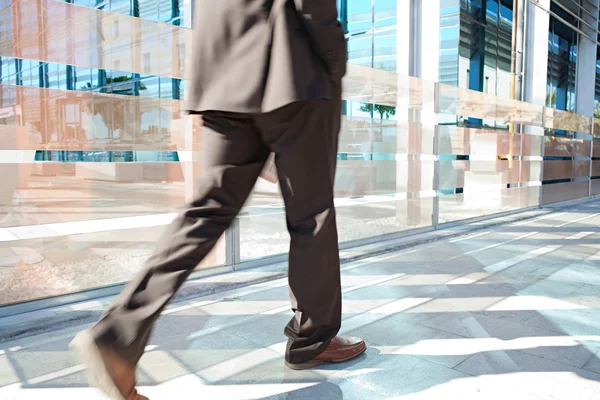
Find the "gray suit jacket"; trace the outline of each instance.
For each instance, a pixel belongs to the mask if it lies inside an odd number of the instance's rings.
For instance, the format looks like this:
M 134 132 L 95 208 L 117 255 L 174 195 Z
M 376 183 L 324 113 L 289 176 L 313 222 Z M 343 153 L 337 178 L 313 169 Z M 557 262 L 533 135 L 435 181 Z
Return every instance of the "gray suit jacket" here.
M 339 84 L 346 71 L 347 51 L 343 28 L 337 19 L 336 0 L 197 0 L 195 4 L 193 39 L 191 54 L 187 54 L 186 67 L 191 76 L 187 89 L 186 109 L 191 112 L 213 110 L 246 113 L 265 113 L 294 102 L 318 98 L 332 98 L 332 85 Z

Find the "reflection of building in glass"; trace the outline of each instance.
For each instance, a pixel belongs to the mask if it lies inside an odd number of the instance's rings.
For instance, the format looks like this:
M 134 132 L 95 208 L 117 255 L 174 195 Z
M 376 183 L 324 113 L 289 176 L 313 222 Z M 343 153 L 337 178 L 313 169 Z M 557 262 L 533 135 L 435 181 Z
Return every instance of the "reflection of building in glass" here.
M 338 0 L 340 20 L 347 30 L 350 63 L 394 72 L 506 99 L 514 99 L 589 116 L 600 116 L 600 63 L 598 54 L 598 1 L 578 0 L 373 0 Z M 461 173 L 460 168 L 469 169 L 466 163 L 479 156 L 471 152 L 499 150 L 498 159 L 513 162 L 517 138 L 504 136 L 479 148 L 470 145 L 478 128 L 487 132 L 518 132 L 521 128 L 496 118 L 475 117 L 451 113 L 423 116 L 400 108 L 392 115 L 378 114 L 374 106 L 349 101 L 344 112 L 353 117 L 370 118 L 373 122 L 364 126 L 353 124 L 353 136 L 368 140 L 350 144 L 364 159 L 375 160 L 383 154 L 406 151 L 401 145 L 401 124 L 408 124 L 408 134 L 420 134 L 429 123 L 447 127 L 438 131 L 438 159 L 440 169 L 446 172 L 440 176 L 438 193 L 462 198 L 463 189 L 499 179 L 503 171 L 493 168 Z M 410 171 L 409 165 L 399 165 L 394 174 L 378 172 L 378 179 L 395 180 L 398 192 L 406 186 L 416 185 L 424 174 L 420 171 Z M 548 127 L 542 131 L 526 127 L 528 133 L 537 132 L 552 137 L 580 137 L 583 133 Z M 568 152 L 559 156 L 561 163 L 571 163 L 575 154 Z M 399 121 L 384 127 L 377 122 L 383 118 Z M 478 108 L 482 105 L 475 99 L 467 107 Z M 537 173 L 532 169 L 524 169 L 524 176 Z M 556 161 L 556 155 L 546 155 L 544 159 Z M 470 133 L 457 130 L 465 128 L 474 129 Z M 550 170 L 546 176 L 558 175 Z M 560 182 L 549 178 L 548 182 Z
M 577 54 L 580 40 L 589 41 L 597 36 L 597 29 L 592 33 L 586 31 L 597 19 L 598 13 L 594 1 L 570 0 L 532 2 L 527 0 L 454 0 L 400 1 L 394 0 L 337 0 L 340 18 L 347 32 L 350 62 L 356 64 L 405 74 L 503 97 L 511 97 L 511 73 L 518 73 L 517 86 L 525 88 L 528 75 L 542 74 L 542 65 L 547 65 L 544 104 L 562 110 L 577 111 Z M 152 66 L 151 53 L 147 51 L 140 55 L 145 74 L 122 70 L 119 60 L 115 60 L 112 69 L 94 69 L 40 62 L 29 57 L 2 57 L 0 65 L 0 80 L 7 84 L 161 98 L 183 99 L 183 82 L 179 79 L 148 74 Z M 186 9 L 192 6 L 183 0 L 65 0 L 68 3 L 183 27 Z M 107 34 L 119 35 L 129 29 L 116 21 L 112 26 L 89 30 L 88 37 L 75 35 L 73 46 Z M 540 65 L 539 69 L 524 69 L 528 57 L 535 57 L 534 50 L 542 40 L 541 26 L 546 33 L 543 41 L 548 43 L 545 60 L 530 64 Z M 511 71 L 511 54 L 514 34 L 523 36 L 516 51 L 524 59 L 517 71 Z M 348 104 L 345 112 L 352 115 L 372 116 L 361 110 L 360 104 Z M 2 30 L 10 37 L 11 13 L 3 13 Z M 513 33 L 513 15 L 521 15 L 520 24 Z M 118 130 L 107 134 L 113 138 L 121 135 Z M 598 103 L 600 96 L 594 93 L 592 102 Z M 28 19 L 27 23 L 39 23 L 44 20 Z M 495 122 L 471 120 L 472 124 Z M 519 4 L 519 10 L 514 10 L 513 4 Z M 103 57 L 100 48 L 96 58 Z M 588 75 L 592 76 L 590 63 Z
M 46 62 L 15 57 L 0 56 L 0 83 L 11 85 L 115 95 L 179 100 L 183 98 L 183 80 L 176 78 L 150 75 L 152 60 L 149 51 L 143 55 L 146 74 L 118 70 L 122 60 L 115 59 L 113 63 L 115 69 L 83 68 L 72 65 Z M 61 110 L 47 110 L 45 102 L 41 101 L 38 111 L 44 115 L 55 111 L 60 122 L 59 127 L 63 130 L 55 133 L 58 137 L 43 137 L 41 142 L 59 141 L 63 142 L 87 136 L 88 140 L 110 142 L 113 146 L 121 144 L 126 146 L 132 139 L 126 131 L 132 121 L 141 122 L 141 136 L 147 135 L 155 138 L 161 135 L 168 139 L 171 120 L 170 112 L 153 106 L 144 108 L 144 102 L 134 105 L 132 109 L 123 109 L 124 105 L 112 102 L 95 102 L 93 107 L 81 107 L 78 101 L 60 103 Z M 183 25 L 183 1 L 124 1 L 120 0 L 102 1 L 69 0 L 65 2 L 178 26 Z M 39 150 L 36 155 L 36 160 L 62 161 L 178 161 L 177 152 L 147 152 L 142 156 L 137 151 L 61 151 Z M 116 19 L 110 28 L 111 32 L 106 32 L 105 26 L 87 30 L 85 35 L 70 35 L 71 48 L 87 47 L 89 43 L 100 42 L 112 33 L 117 37 L 127 34 Z M 10 37 L 17 33 L 19 28 L 13 25 L 15 17 L 5 10 L 0 15 L 0 20 L 6 20 L 1 29 Z M 43 18 L 33 18 L 22 16 L 20 23 L 37 24 L 40 31 L 44 29 L 45 22 Z M 93 120 L 94 133 L 87 132 L 81 125 L 82 118 Z M 91 55 L 92 62 L 98 64 L 103 58 L 102 50 L 99 46 L 96 53 Z M 14 95 L 14 91 L 2 91 L 7 104 L 11 104 L 10 97 Z M 132 43 L 123 43 L 127 47 Z
M 587 98 L 581 98 L 577 93 L 583 83 L 595 79 L 597 65 L 588 62 L 578 67 L 577 60 L 583 42 L 587 52 L 585 59 L 597 59 L 598 1 L 568 0 L 549 1 L 507 0 L 456 0 L 408 1 L 384 0 L 367 1 L 359 0 L 338 0 L 340 18 L 347 30 L 350 62 L 371 67 L 388 70 L 507 98 L 511 98 L 511 75 L 516 74 L 515 99 L 536 99 L 537 103 L 559 109 L 591 115 L 584 103 L 596 105 L 600 102 L 600 95 L 586 90 Z M 348 114 L 366 116 L 357 104 L 348 108 Z M 495 121 L 472 120 L 468 123 L 496 126 Z M 511 69 L 513 46 L 518 59 Z M 543 102 L 541 96 L 539 80 L 544 80 Z M 512 26 L 515 14 L 519 19 L 518 26 Z M 546 47 L 540 59 L 542 42 Z M 600 77 L 596 86 L 600 88 Z
M 562 110 L 574 111 L 575 103 L 576 65 L 578 35 L 576 31 L 577 21 L 573 16 L 563 9 L 552 3 L 552 11 L 556 13 L 557 17 L 550 17 L 550 28 L 548 38 L 548 69 L 547 96 L 546 105 L 550 107 Z

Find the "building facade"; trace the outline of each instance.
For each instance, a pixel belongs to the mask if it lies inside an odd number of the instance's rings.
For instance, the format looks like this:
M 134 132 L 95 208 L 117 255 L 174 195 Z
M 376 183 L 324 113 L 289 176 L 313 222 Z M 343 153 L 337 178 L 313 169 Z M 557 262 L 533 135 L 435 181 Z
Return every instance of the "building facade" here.
M 564 201 L 581 199 L 600 194 L 596 117 L 600 117 L 600 63 L 598 59 L 598 0 L 338 0 L 339 18 L 346 31 L 350 68 L 345 84 L 336 191 L 340 236 L 344 248 L 442 227 L 447 224 Z M 193 197 L 201 171 L 202 143 L 199 121 L 180 112 L 186 86 L 185 47 L 192 39 L 192 0 L 1 0 L 0 11 L 0 282 L 8 282 L 0 293 L 0 305 L 12 305 L 91 289 L 110 288 L 128 280 L 143 264 L 163 228 L 182 204 Z M 198 270 L 204 274 L 283 261 L 288 244 L 283 204 L 277 186 L 259 179 L 253 195 L 235 223 Z

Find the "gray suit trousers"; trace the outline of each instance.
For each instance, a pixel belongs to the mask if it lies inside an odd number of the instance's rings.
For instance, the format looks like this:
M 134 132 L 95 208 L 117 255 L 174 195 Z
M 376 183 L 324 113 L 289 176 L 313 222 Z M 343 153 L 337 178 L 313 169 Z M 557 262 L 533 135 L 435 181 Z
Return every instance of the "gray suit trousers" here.
M 294 364 L 307 361 L 324 351 L 341 326 L 341 292 L 339 254 L 334 199 L 334 182 L 341 114 L 341 87 L 334 84 L 334 99 L 318 99 L 296 102 L 271 112 L 260 114 L 246 114 L 212 111 L 203 113 L 204 159 L 207 165 L 196 199 L 185 207 L 168 229 L 158 248 L 145 267 L 123 291 L 92 331 L 98 342 L 109 346 L 134 365 L 138 363 L 148 342 L 153 324 L 163 309 L 198 264 L 209 252 L 236 217 L 250 193 L 270 153 L 276 153 L 276 166 L 285 203 L 288 230 L 291 237 L 289 256 L 289 284 L 292 310 L 296 313 L 284 330 L 288 340 L 286 359 Z

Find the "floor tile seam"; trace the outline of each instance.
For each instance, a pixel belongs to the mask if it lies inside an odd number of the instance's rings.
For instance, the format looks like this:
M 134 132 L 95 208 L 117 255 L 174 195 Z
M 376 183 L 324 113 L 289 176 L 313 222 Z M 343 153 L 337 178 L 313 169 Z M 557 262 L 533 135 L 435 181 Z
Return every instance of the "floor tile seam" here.
M 471 251 L 466 251 L 462 254 L 448 259 L 448 262 L 456 262 L 464 258 L 467 258 L 471 256 L 476 256 L 482 253 L 486 253 L 490 254 L 489 251 L 510 251 L 510 246 L 512 245 L 514 246 L 517 241 L 527 238 L 516 238 L 518 239 L 508 241 L 497 245 L 493 247 L 485 248 L 481 248 L 477 251 L 469 252 Z M 517 245 L 526 246 L 530 246 L 534 248 L 541 246 L 537 244 L 524 244 L 522 243 Z
M 532 256 L 528 258 L 524 258 L 516 263 L 498 271 L 490 273 L 484 278 L 487 279 L 494 277 L 499 276 L 503 273 L 521 265 L 526 262 L 531 262 Z M 548 255 L 560 249 L 562 247 L 559 247 L 547 253 L 539 256 L 538 260 L 544 258 Z M 514 257 L 525 256 L 530 252 L 522 253 Z M 543 266 L 536 269 L 535 271 L 539 271 Z M 533 257 L 534 260 L 537 257 Z M 486 272 L 485 270 L 481 272 Z M 510 259 L 506 259 L 505 261 Z
M 518 322 L 514 321 L 507 321 L 514 324 L 522 325 L 539 331 L 544 331 L 555 334 L 555 336 L 560 337 L 571 337 L 571 335 L 551 328 L 542 328 L 533 324 L 526 322 L 522 321 Z M 480 311 L 472 311 L 467 313 L 472 314 L 476 314 L 485 318 L 489 318 L 497 321 L 498 322 L 505 322 L 504 319 L 493 316 L 494 315 L 484 314 L 486 312 L 491 312 L 488 310 L 482 310 Z M 427 328 L 434 329 L 454 335 L 460 336 L 469 339 L 479 339 L 475 337 L 471 337 L 456 333 L 450 330 L 441 328 L 428 326 L 423 324 L 423 322 L 418 322 L 417 324 L 425 326 Z M 502 341 L 506 341 L 505 339 L 501 339 L 496 337 L 492 337 Z M 522 337 L 531 337 L 529 336 L 519 336 Z M 447 312 L 441 313 L 443 314 Z M 600 352 L 600 345 L 599 350 Z
M 535 348 L 530 348 L 526 349 L 514 349 L 508 351 L 514 352 L 518 352 L 530 356 L 560 364 L 574 369 L 591 372 L 598 376 L 598 380 L 600 381 L 600 373 L 595 372 L 587 370 L 583 367 L 594 357 L 594 354 L 590 354 L 590 359 L 586 360 L 583 366 L 579 366 L 562 361 L 562 359 L 555 359 L 547 357 L 543 355 L 533 354 L 529 351 L 537 349 Z M 582 346 L 579 343 L 578 346 Z M 503 352 L 507 352 L 504 349 Z
M 454 370 L 454 368 L 464 361 L 462 360 L 455 365 L 451 367 L 450 367 L 435 359 L 436 355 L 423 355 L 407 354 L 407 356 L 410 356 L 421 359 L 421 360 L 436 364 L 440 366 L 445 368 Z M 446 357 L 444 356 L 439 356 L 442 357 Z M 459 371 L 457 372 L 461 372 L 463 371 Z M 447 356 L 450 357 L 452 356 Z
M 269 347 L 280 345 L 285 342 L 286 342 L 285 335 L 283 340 L 279 342 L 269 345 L 266 346 L 258 341 L 253 337 L 249 338 L 244 337 L 240 335 L 234 331 L 230 330 L 232 328 L 231 327 L 223 329 L 225 332 L 240 339 L 241 340 L 252 343 L 252 344 L 256 345 L 261 349 L 269 348 L 269 351 L 270 350 L 276 352 Z M 284 355 L 280 354 L 283 359 Z M 283 332 L 283 327 L 282 330 Z
M 514 293 L 508 296 L 505 296 L 505 299 L 511 298 L 522 297 L 526 297 L 545 298 L 558 301 L 569 302 L 569 298 L 577 291 L 581 289 L 581 286 L 577 286 L 577 288 L 572 291 L 568 293 L 562 294 L 559 296 L 546 296 L 539 294 L 532 294 Z M 535 285 L 536 283 L 543 282 L 548 282 L 545 280 L 537 282 L 532 285 L 527 286 L 525 290 L 531 286 Z M 557 281 L 557 283 L 572 284 L 572 283 L 560 281 Z M 524 310 L 527 311 L 546 311 L 544 310 Z M 489 306 L 490 308 L 496 304 L 493 304 Z M 488 297 L 496 297 L 494 296 L 485 296 Z M 575 308 L 571 310 L 578 310 Z M 576 303 L 572 304 L 580 305 Z M 491 309 L 486 311 L 492 311 Z M 480 310 L 476 312 L 481 312 Z
M 427 364 L 430 364 L 439 367 L 462 374 L 466 376 L 474 376 L 465 372 L 456 370 L 443 365 L 441 365 L 430 360 L 420 358 L 413 355 L 405 355 L 405 357 L 411 358 Z M 350 376 L 348 377 L 341 378 L 342 380 L 347 381 L 353 384 L 362 386 L 362 387 L 370 390 L 375 392 L 375 389 L 365 384 L 363 379 L 358 379 L 354 380 L 355 376 Z M 365 367 L 370 368 L 377 368 L 376 365 L 378 364 L 370 364 Z M 377 393 L 387 396 L 387 395 L 381 392 L 377 391 Z M 395 399 L 399 397 L 396 395 L 391 396 Z M 417 392 L 411 394 L 419 393 L 424 390 L 422 389 Z M 379 387 L 379 385 L 376 386 Z
M 589 288 L 597 288 L 599 293 L 599 298 L 600 296 L 600 284 L 598 285 L 586 283 L 580 283 L 578 287 L 574 291 L 569 293 L 569 295 L 571 295 L 578 291 L 582 289 Z M 568 282 L 564 282 L 562 283 L 566 283 Z
M 567 337 L 571 338 L 573 335 L 567 333 L 554 328 L 555 327 L 540 327 L 528 322 L 521 322 L 509 321 L 509 322 L 527 327 L 533 329 L 540 331 L 545 331 L 554 334 L 553 336 L 558 337 Z M 488 318 L 490 318 L 501 321 L 503 320 L 500 318 L 485 314 L 483 314 L 483 311 L 474 312 L 474 313 L 482 316 Z M 594 336 L 591 334 L 586 335 L 581 335 L 582 336 Z M 598 332 L 597 335 L 600 336 L 600 332 Z M 598 349 L 600 352 L 600 343 Z M 579 337 L 580 335 L 574 335 Z M 525 335 L 520 337 L 526 337 Z M 573 311 L 572 309 L 568 311 Z
M 240 356 L 235 356 L 227 360 L 219 362 L 210 366 L 199 369 L 192 369 L 189 373 L 195 376 L 202 380 L 207 385 L 211 386 L 228 385 L 228 381 L 236 377 L 237 375 L 245 373 L 253 369 L 274 361 L 277 360 L 281 361 L 281 368 L 286 368 L 284 362 L 284 356 L 270 348 L 272 346 L 268 346 L 264 347 L 260 347 L 259 349 L 252 350 L 241 355 L 248 355 L 251 351 L 260 350 L 268 350 L 278 356 L 275 358 L 271 358 L 263 361 L 259 364 L 249 366 L 242 370 L 238 371 L 234 374 L 225 377 L 215 381 L 209 379 L 201 376 L 202 372 L 210 369 L 226 362 L 229 362 L 233 359 Z
M 458 372 L 463 373 L 476 378 L 481 376 L 482 375 L 478 375 L 467 372 L 459 369 L 460 367 L 461 366 L 474 357 L 480 354 L 481 353 L 476 353 L 467 357 L 462 361 L 453 367 L 452 369 Z
M 512 350 L 499 350 L 506 355 L 509 352 L 517 352 L 521 354 L 541 360 L 549 361 L 569 368 L 566 372 L 572 372 L 577 373 L 577 371 L 573 371 L 573 369 L 592 374 L 597 376 L 597 381 L 600 381 L 600 373 L 592 371 L 563 362 L 559 360 L 532 354 L 527 352 L 522 349 L 516 349 Z M 474 357 L 482 353 L 475 353 L 463 361 L 453 368 L 460 372 L 471 374 L 467 372 L 457 369 L 463 364 L 473 357 Z M 515 372 L 531 372 L 535 373 L 540 371 L 512 371 Z M 474 376 L 482 376 L 480 375 L 471 375 Z
M 572 336 L 566 332 L 562 332 L 556 329 L 552 328 L 542 328 L 526 321 L 515 321 L 507 320 L 488 314 L 484 312 L 493 313 L 496 311 L 490 310 L 481 310 L 479 311 L 474 311 L 470 313 L 476 314 L 481 316 L 485 318 L 490 318 L 500 322 L 508 322 L 541 331 L 545 331 L 556 334 L 556 336 Z M 527 311 L 539 313 L 539 310 L 525 310 Z M 541 313 L 540 316 L 544 317 Z M 572 309 L 568 311 L 573 311 Z
M 572 286 L 576 286 L 576 288 L 569 292 L 564 294 L 564 296 L 571 296 L 580 290 L 585 286 L 597 287 L 600 288 L 600 285 L 589 285 L 585 283 L 578 283 L 576 284 L 563 281 L 555 281 L 558 283 L 568 284 Z M 565 298 L 561 297 L 556 300 L 562 300 Z M 544 282 L 547 280 L 543 280 Z
M 431 320 L 444 314 L 449 311 L 434 312 L 430 312 L 431 316 L 425 320 L 421 320 L 416 322 L 410 322 L 403 319 L 400 315 L 410 315 L 413 313 L 407 312 L 413 309 L 430 303 L 432 301 L 431 299 L 427 301 L 414 306 L 397 313 L 386 315 L 382 318 L 378 319 L 377 321 L 383 320 L 389 318 L 393 319 L 403 324 L 409 323 L 414 325 L 418 325 L 430 329 L 446 332 L 442 330 L 437 328 L 429 327 L 423 323 Z M 377 306 L 362 314 L 378 314 L 376 313 L 371 313 L 372 310 L 382 307 L 386 306 L 392 303 L 397 300 L 392 300 L 394 301 L 381 305 Z M 398 300 L 409 298 L 412 298 L 409 296 Z M 456 334 L 449 331 L 445 333 Z
M 336 381 L 340 381 L 348 384 L 357 386 L 375 393 L 382 396 L 387 399 L 392 398 L 396 398 L 396 396 L 390 396 L 385 393 L 380 389 L 380 385 L 370 385 L 366 384 L 364 380 L 360 379 L 352 380 L 356 376 L 336 377 L 335 375 L 330 378 L 325 376 L 327 382 Z
M 474 339 L 463 335 L 450 332 L 440 329 L 427 326 L 422 324 L 418 322 L 408 322 L 408 324 L 416 326 L 434 331 L 434 334 L 432 336 L 428 336 L 423 339 L 419 339 L 424 341 L 431 340 L 435 340 L 435 336 L 441 333 L 455 336 L 457 337 L 453 339 L 461 339 L 467 339 L 465 340 Z M 388 347 L 388 345 L 374 341 L 369 340 L 368 343 L 380 347 Z M 402 348 L 414 345 L 416 343 L 411 343 L 411 344 L 399 346 L 390 346 L 393 347 L 397 347 Z M 406 354 L 414 357 L 418 357 L 419 355 L 415 354 Z M 407 324 L 407 321 L 397 321 L 400 322 Z M 420 355 L 425 357 L 429 355 Z M 380 322 L 381 320 L 375 321 Z M 439 356 L 444 356 L 443 354 Z
M 376 308 L 378 308 L 391 303 L 397 301 L 412 297 L 416 298 L 427 297 L 425 296 L 417 296 L 417 293 L 408 293 L 403 295 L 399 294 L 397 297 L 392 298 L 388 298 L 360 299 L 350 299 L 343 296 L 342 298 L 342 302 L 350 301 L 359 302 L 363 301 L 367 302 L 376 301 L 386 301 L 386 303 L 373 306 L 369 306 L 365 307 L 358 304 L 353 307 L 359 308 L 365 311 L 370 311 Z M 358 290 L 354 291 L 349 293 L 357 292 Z M 377 286 L 372 287 L 377 289 Z M 365 287 L 360 289 L 366 289 Z M 418 290 L 424 290 L 423 288 Z
M 241 324 L 260 319 L 260 317 L 264 317 L 266 315 L 272 315 L 271 313 L 274 311 L 285 307 L 287 309 L 274 313 L 277 314 L 281 314 L 289 312 L 287 304 L 286 306 L 280 306 L 266 309 L 258 313 L 253 314 L 249 315 L 245 315 L 245 317 L 230 323 L 224 324 L 217 329 L 226 329 L 241 325 Z M 206 334 L 210 334 L 216 329 L 216 326 L 204 331 L 205 332 L 200 331 L 193 333 L 187 336 L 193 336 L 192 341 L 193 338 L 205 336 Z M 374 280 L 372 284 L 364 286 L 359 288 L 360 289 L 367 287 L 371 287 L 376 284 L 380 283 L 379 280 Z M 389 279 L 395 279 L 394 277 Z
M 21 384 L 23 389 L 37 389 L 41 385 L 48 385 L 54 380 L 61 379 L 78 374 L 85 372 L 85 366 L 86 365 L 74 362 L 70 366 L 61 368 L 57 371 L 51 372 L 37 376 L 26 379 L 25 378 L 21 379 L 19 383 Z
M 185 375 L 192 375 L 201 381 L 203 385 L 211 385 L 211 383 L 197 374 L 201 370 L 198 370 L 190 364 L 180 357 L 178 357 L 173 351 L 161 350 L 165 351 L 180 364 L 181 364 L 188 373 Z M 156 382 L 156 380 L 150 376 L 149 377 L 155 384 L 152 386 L 160 386 L 168 383 L 174 380 L 181 378 L 181 376 L 168 379 L 161 382 Z M 143 357 L 139 367 L 139 368 L 143 368 Z M 207 367 L 208 368 L 218 364 L 218 362 Z M 150 373 L 144 372 L 148 375 Z M 146 352 L 150 354 L 150 351 Z M 151 385 L 145 385 L 146 387 Z
M 454 336 L 458 336 L 459 338 L 468 339 L 478 339 L 480 338 L 469 336 L 467 336 L 442 327 L 433 327 L 425 324 L 425 322 L 431 321 L 431 319 L 438 317 L 446 313 L 446 312 L 441 313 L 441 314 L 434 317 L 427 321 L 424 321 L 416 322 L 416 324 L 425 328 L 431 329 L 444 333 Z M 491 337 L 491 336 L 487 338 L 490 339 L 494 339 L 503 340 L 496 337 Z M 470 358 L 476 354 L 474 354 L 468 357 L 469 358 Z M 485 315 L 484 315 L 482 316 L 489 317 Z M 493 319 L 497 319 L 499 318 L 495 318 Z
M 403 296 L 401 296 L 391 299 L 382 299 L 387 301 L 385 303 L 381 304 L 367 307 L 369 308 L 364 308 L 357 304 L 355 307 L 361 309 L 363 314 L 370 314 L 374 310 L 388 305 L 398 301 L 411 298 L 415 299 L 420 298 L 426 298 L 430 299 L 427 302 L 416 305 L 408 309 L 404 310 L 399 313 L 404 313 L 416 307 L 424 305 L 428 303 L 433 300 L 430 296 L 426 296 L 426 293 L 423 293 L 423 296 L 419 296 L 414 293 L 410 293 Z M 366 301 L 375 300 L 382 300 L 380 299 L 370 299 Z M 347 300 L 353 301 L 351 298 Z M 425 290 L 423 287 L 420 291 L 421 290 Z M 360 299 L 356 301 L 361 301 Z
M 592 357 L 588 360 L 587 360 L 583 367 L 580 368 L 587 371 L 589 371 L 600 374 L 600 369 L 595 371 L 588 368 L 588 364 L 589 366 L 595 358 L 596 359 L 600 360 L 600 348 L 596 349 L 593 350 L 597 350 L 593 353 L 593 357 Z

